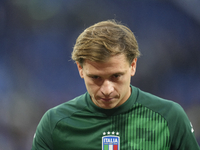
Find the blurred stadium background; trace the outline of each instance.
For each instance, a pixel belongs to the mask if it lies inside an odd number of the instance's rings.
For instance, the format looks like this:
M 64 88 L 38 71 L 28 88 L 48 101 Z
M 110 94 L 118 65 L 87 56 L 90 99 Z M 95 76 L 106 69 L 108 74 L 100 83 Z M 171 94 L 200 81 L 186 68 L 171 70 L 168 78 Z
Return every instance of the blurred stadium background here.
M 78 35 L 87 27 L 102 20 L 115 19 L 127 25 L 134 33 L 138 41 L 140 50 L 142 54 L 138 61 L 138 65 L 136 74 L 132 80 L 132 84 L 146 91 L 167 99 L 177 102 L 184 108 L 194 126 L 196 138 L 200 144 L 200 39 L 200 0 L 138 0 L 69 0 L 0 0 L 0 150 L 27 150 L 31 149 L 32 139 L 38 123 L 45 111 L 48 109 L 82 94 L 86 91 L 83 80 L 79 76 L 76 66 L 70 58 L 73 46 Z

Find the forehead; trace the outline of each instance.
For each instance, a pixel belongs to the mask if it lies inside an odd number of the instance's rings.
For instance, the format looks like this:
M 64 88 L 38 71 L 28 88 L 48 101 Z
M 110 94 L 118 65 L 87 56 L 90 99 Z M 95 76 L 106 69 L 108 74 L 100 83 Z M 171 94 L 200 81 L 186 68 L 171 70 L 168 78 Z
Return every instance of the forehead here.
M 111 57 L 105 62 L 96 62 L 88 60 L 85 60 L 83 66 L 84 71 L 86 71 L 86 73 L 99 74 L 104 74 L 108 73 L 109 74 L 113 74 L 119 72 L 124 72 L 130 67 L 129 64 L 129 63 L 126 58 L 124 54 L 119 54 L 121 55 L 116 55 Z

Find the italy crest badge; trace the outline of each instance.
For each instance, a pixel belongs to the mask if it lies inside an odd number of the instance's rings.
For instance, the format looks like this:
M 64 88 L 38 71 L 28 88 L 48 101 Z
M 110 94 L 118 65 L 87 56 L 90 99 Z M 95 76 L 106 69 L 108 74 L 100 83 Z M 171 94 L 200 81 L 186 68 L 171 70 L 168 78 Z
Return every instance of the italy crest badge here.
M 120 150 L 120 141 L 119 132 L 111 132 L 107 131 L 109 132 L 104 132 L 103 134 L 104 136 L 102 138 L 102 150 Z

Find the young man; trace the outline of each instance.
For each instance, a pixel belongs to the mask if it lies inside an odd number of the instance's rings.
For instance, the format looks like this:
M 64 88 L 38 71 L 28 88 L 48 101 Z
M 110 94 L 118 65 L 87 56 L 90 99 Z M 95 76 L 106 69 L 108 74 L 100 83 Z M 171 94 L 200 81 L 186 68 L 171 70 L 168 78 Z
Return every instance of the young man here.
M 88 28 L 78 37 L 72 53 L 72 59 L 76 62 L 80 76 L 84 79 L 87 90 L 86 93 L 72 100 L 62 104 L 47 111 L 41 120 L 37 128 L 33 141 L 32 150 L 198 150 L 200 149 L 196 141 L 193 128 L 184 110 L 177 103 L 163 99 L 142 91 L 134 86 L 130 85 L 131 77 L 135 75 L 137 59 L 140 54 L 137 42 L 134 35 L 128 27 L 110 20 L 98 23 Z

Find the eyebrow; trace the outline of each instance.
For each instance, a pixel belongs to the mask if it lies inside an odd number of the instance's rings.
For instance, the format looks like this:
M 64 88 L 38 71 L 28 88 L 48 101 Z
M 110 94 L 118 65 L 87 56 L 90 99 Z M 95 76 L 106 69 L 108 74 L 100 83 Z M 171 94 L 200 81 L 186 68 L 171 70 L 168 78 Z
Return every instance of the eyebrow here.
M 127 72 L 125 71 L 123 72 L 118 72 L 111 74 L 111 76 L 116 75 L 123 75 Z M 102 76 L 97 74 L 92 74 L 88 73 L 88 75 L 86 72 L 86 75 L 90 77 L 97 76 Z

